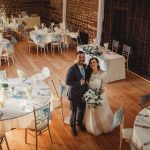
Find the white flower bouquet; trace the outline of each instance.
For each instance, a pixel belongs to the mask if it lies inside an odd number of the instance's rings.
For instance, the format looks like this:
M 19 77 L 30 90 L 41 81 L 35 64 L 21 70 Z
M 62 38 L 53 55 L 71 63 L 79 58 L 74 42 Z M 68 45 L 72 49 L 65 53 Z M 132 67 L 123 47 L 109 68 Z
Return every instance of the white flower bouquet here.
M 83 95 L 83 99 L 86 103 L 89 108 L 96 108 L 97 106 L 101 106 L 102 104 L 101 105 L 101 100 L 102 100 L 100 91 L 96 89 L 95 90 L 91 89 L 87 90 L 89 91 L 85 91 L 87 92 Z
M 4 80 L 0 80 L 0 91 L 6 91 L 8 89 L 8 85 L 6 81 Z

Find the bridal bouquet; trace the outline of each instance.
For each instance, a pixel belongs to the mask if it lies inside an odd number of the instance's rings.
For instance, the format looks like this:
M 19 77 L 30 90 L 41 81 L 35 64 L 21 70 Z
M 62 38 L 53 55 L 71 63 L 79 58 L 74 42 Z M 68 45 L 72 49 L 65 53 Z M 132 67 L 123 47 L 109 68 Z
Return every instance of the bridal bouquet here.
M 91 89 L 89 89 L 83 96 L 83 100 L 85 101 L 89 108 L 96 108 L 97 106 L 101 106 L 101 100 L 102 100 L 100 91 L 96 89 L 95 90 Z

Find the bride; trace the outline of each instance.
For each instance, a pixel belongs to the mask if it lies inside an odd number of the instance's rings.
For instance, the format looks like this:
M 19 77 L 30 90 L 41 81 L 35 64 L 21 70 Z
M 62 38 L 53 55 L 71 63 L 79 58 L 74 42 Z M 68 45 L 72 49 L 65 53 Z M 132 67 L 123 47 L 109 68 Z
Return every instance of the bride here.
M 99 62 L 97 58 L 91 58 L 89 62 L 88 69 L 89 72 L 88 73 L 87 80 L 88 84 L 88 88 L 93 89 L 98 89 L 100 90 L 102 94 L 101 95 L 102 100 L 101 101 L 102 106 L 98 106 L 95 108 L 90 108 L 86 105 L 85 113 L 84 115 L 84 119 L 83 121 L 87 131 L 90 133 L 95 134 L 93 135 L 98 135 L 102 133 L 107 133 L 112 131 L 113 129 L 113 114 L 111 110 L 105 94 L 104 88 L 105 74 L 105 73 L 100 70 Z

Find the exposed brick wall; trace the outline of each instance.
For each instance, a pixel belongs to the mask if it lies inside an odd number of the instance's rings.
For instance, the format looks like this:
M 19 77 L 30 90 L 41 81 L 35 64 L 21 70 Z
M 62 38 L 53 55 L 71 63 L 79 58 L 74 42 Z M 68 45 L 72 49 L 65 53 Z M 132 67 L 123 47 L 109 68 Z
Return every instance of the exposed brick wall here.
M 76 30 L 78 29 L 85 32 L 88 32 L 89 36 L 90 40 L 91 39 L 95 38 L 96 34 L 97 24 L 97 18 L 98 4 L 98 0 L 91 0 L 93 1 L 85 0 L 68 0 L 67 3 L 67 25 L 69 29 Z
M 54 22 L 58 23 L 62 22 L 62 18 L 63 6 L 63 0 L 45 0 L 45 2 L 43 2 L 43 12 L 42 10 L 43 14 L 42 17 L 45 21 L 47 24 L 48 24 L 53 21 L 56 21 Z
M 98 4 L 98 0 L 67 0 L 67 19 L 66 17 L 67 27 L 68 27 L 70 31 L 77 31 L 78 29 L 84 32 L 88 32 L 89 36 L 90 40 L 91 39 L 95 38 L 96 34 L 97 24 L 97 18 Z M 63 3 L 61 2 L 64 0 L 47 0 L 47 2 L 45 4 L 45 13 L 44 18 L 45 16 L 47 21 L 54 20 L 57 22 L 62 22 Z M 49 17 L 46 17 L 47 16 Z
M 13 14 L 14 16 L 19 14 L 22 11 L 26 11 L 27 13 L 27 14 L 31 15 L 29 14 L 35 13 L 41 15 L 41 4 L 40 0 L 0 0 L 0 8 L 3 8 L 6 13 L 7 17 L 9 17 Z

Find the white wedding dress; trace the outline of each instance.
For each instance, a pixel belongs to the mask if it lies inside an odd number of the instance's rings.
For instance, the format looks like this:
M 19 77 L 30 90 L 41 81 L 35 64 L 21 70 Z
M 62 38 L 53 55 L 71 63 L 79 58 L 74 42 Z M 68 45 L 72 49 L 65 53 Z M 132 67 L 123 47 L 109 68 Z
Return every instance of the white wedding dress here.
M 95 108 L 89 108 L 87 105 L 85 111 L 84 118 L 83 122 L 85 126 L 87 131 L 90 133 L 95 134 L 93 135 L 98 135 L 102 133 L 107 133 L 112 131 L 113 129 L 113 114 L 110 107 L 106 96 L 104 91 L 101 96 L 102 100 L 101 101 L 102 106 L 98 106 L 94 109 Z M 100 89 L 100 87 L 102 87 L 104 79 L 104 73 L 99 73 L 95 74 L 92 74 L 90 79 L 88 87 L 91 89 Z

